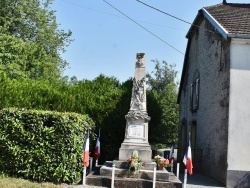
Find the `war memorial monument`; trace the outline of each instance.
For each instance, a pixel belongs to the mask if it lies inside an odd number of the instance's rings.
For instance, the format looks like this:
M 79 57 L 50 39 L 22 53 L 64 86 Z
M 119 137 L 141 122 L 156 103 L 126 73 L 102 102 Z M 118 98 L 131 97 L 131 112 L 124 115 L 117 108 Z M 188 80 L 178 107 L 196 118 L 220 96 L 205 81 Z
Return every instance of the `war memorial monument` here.
M 153 183 L 153 171 L 156 163 L 152 161 L 152 152 L 151 147 L 148 141 L 148 122 L 150 121 L 150 117 L 147 113 L 146 98 L 146 74 L 145 53 L 137 53 L 136 55 L 135 72 L 133 80 L 133 84 L 130 107 L 129 111 L 127 115 L 125 115 L 126 120 L 126 124 L 125 135 L 124 140 L 119 150 L 119 155 L 118 160 L 106 161 L 101 167 L 98 176 L 94 171 L 88 175 L 86 180 L 87 184 L 108 187 L 110 187 L 111 178 L 112 174 L 112 168 L 116 167 L 115 168 L 115 187 L 137 187 L 143 188 L 152 187 Z M 162 171 L 157 170 L 156 175 L 156 187 L 167 188 L 181 188 L 182 184 L 180 181 L 173 173 L 166 170 Z M 140 169 L 138 174 L 134 175 L 134 176 L 130 174 L 127 165 L 127 161 L 132 155 L 133 151 L 137 151 L 141 160 L 145 163 L 144 168 Z

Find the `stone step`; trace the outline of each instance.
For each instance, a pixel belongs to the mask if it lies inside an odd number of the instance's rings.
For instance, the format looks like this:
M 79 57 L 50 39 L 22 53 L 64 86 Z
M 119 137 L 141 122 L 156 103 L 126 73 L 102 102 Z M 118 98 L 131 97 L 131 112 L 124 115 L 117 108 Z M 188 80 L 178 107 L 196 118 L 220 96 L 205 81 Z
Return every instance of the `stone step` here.
M 142 179 L 153 180 L 153 170 L 150 170 L 142 169 L 139 171 L 135 173 L 131 172 L 127 169 L 123 168 L 115 168 L 115 176 L 118 177 L 127 178 L 134 177 Z M 111 177 L 112 175 L 112 166 L 113 162 L 109 161 L 106 161 L 102 166 L 100 169 L 100 175 L 103 176 L 107 176 Z M 161 181 L 169 181 L 169 173 L 167 170 L 163 170 L 159 171 L 157 169 L 156 174 L 156 180 Z
M 137 178 L 129 178 L 119 177 L 115 177 L 114 183 L 114 187 L 129 188 L 129 187 L 136 188 L 152 188 L 153 186 L 153 182 L 154 181 L 145 179 Z M 107 187 L 111 187 L 111 176 L 94 175 L 94 172 L 91 172 L 86 178 L 86 184 L 92 186 Z M 182 188 L 182 183 L 174 176 L 170 175 L 170 177 L 169 181 L 156 181 L 155 187 L 158 188 Z

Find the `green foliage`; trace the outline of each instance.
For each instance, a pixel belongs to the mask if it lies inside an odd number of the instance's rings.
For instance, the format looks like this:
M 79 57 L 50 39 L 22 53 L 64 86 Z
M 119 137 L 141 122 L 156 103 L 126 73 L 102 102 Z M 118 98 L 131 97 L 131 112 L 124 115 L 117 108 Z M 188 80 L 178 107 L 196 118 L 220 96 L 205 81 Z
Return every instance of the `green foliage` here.
M 61 59 L 60 52 L 64 52 L 64 47 L 70 43 L 71 32 L 64 32 L 63 30 L 59 30 L 54 13 L 49 6 L 52 2 L 51 0 L 15 0 L 11 1 L 7 0 L 1 0 L 0 4 L 0 62 L 1 66 L 0 69 L 6 71 L 7 75 L 13 78 L 27 77 L 33 79 L 50 79 L 59 78 L 63 69 L 66 65 L 65 61 Z
M 162 64 L 157 60 L 155 60 L 155 70 L 151 73 L 154 75 L 147 74 L 149 89 L 147 95 L 148 109 L 148 113 L 151 117 L 151 121 L 149 123 L 149 141 L 153 144 L 160 143 L 171 144 L 172 140 L 176 142 L 178 138 L 178 121 L 179 107 L 177 103 L 177 88 L 178 84 L 176 83 L 176 79 L 177 71 L 175 71 L 175 65 L 169 64 L 165 61 L 162 62 Z
M 77 104 L 79 105 L 78 110 L 79 111 L 81 107 L 85 107 L 85 112 L 91 116 L 94 120 L 95 118 L 95 123 L 99 126 L 101 126 L 105 120 L 109 117 L 110 114 L 118 104 L 120 100 L 121 92 L 120 88 L 119 87 L 119 83 L 116 79 L 112 77 L 110 78 L 103 75 L 100 75 L 92 81 L 84 80 L 79 82 L 72 86 L 72 89 L 75 90 L 76 97 L 77 97 L 76 101 L 81 102 Z
M 118 156 L 118 151 L 121 143 L 122 143 L 124 136 L 126 122 L 124 117 L 128 111 L 129 107 L 132 88 L 129 83 L 129 88 L 121 85 L 119 83 L 115 78 L 110 78 L 103 75 L 98 76 L 97 78 L 91 81 L 87 80 L 75 81 L 70 83 L 59 81 L 36 80 L 24 79 L 10 79 L 5 73 L 0 71 L 0 79 L 1 83 L 0 88 L 0 108 L 15 107 L 32 109 L 53 110 L 60 112 L 74 112 L 84 114 L 88 114 L 94 121 L 97 126 L 96 133 L 98 128 L 101 128 L 102 140 L 102 159 L 99 161 L 112 160 Z
M 81 115 L 73 113 L 62 113 L 47 111 L 42 111 L 8 108 L 0 111 L 0 149 L 1 153 L 0 158 L 0 168 L 3 174 L 7 174 L 12 176 L 16 176 L 38 181 L 67 182 L 71 183 L 79 180 L 82 169 L 81 159 L 84 136 L 88 128 L 92 130 L 94 129 L 94 122 L 86 115 Z
M 177 71 L 175 71 L 175 65 L 173 64 L 169 64 L 165 61 L 161 61 L 163 62 L 161 63 L 156 59 L 157 60 L 152 60 L 155 64 L 155 70 L 150 73 L 152 74 L 147 74 L 147 83 L 149 87 L 150 90 L 154 90 L 158 93 L 159 93 L 164 90 L 165 86 L 169 85 L 167 84 L 175 83 L 175 80 L 177 75 Z
M 105 162 L 107 160 L 114 160 L 119 154 L 119 149 L 121 146 L 121 144 L 124 140 L 125 131 L 126 123 L 125 115 L 127 114 L 129 110 L 132 90 L 133 82 L 131 77 L 130 79 L 120 85 L 119 86 L 119 97 L 111 99 L 115 101 L 115 103 L 110 111 L 108 115 L 104 120 L 101 127 L 102 127 L 101 132 L 102 155 L 100 160 L 101 162 Z
M 11 79 L 4 73 L 0 74 L 0 78 L 1 82 L 0 89 L 0 107 L 3 108 L 15 106 L 16 107 L 34 109 L 55 110 L 64 112 L 67 111 L 71 111 L 72 103 L 70 103 L 73 99 L 68 87 L 62 82 L 51 82 L 44 80 L 38 80 L 36 81 L 28 79 L 22 79 L 14 80 L 16 79 Z

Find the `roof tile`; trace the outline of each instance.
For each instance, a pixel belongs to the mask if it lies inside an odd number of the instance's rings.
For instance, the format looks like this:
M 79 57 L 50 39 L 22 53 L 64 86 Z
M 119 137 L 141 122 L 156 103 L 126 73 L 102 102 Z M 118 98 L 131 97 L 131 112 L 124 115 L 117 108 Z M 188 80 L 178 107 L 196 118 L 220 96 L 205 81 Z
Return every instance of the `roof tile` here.
M 228 3 L 224 4 L 220 4 L 212 6 L 206 7 L 204 7 L 209 14 L 218 22 L 219 22 L 224 29 L 226 29 L 229 34 L 246 34 L 246 35 L 250 34 L 250 4 L 241 4 Z

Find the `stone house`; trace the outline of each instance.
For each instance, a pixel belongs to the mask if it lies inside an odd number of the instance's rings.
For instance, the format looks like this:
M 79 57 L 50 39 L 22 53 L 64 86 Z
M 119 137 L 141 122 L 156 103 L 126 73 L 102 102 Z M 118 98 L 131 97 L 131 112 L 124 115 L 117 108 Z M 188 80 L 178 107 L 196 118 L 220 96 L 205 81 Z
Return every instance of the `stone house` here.
M 180 115 L 178 153 L 178 161 L 181 162 L 185 153 L 189 136 L 191 141 L 193 168 L 194 173 L 201 173 L 210 177 L 218 181 L 227 187 L 250 187 L 250 4 L 242 4 L 226 3 L 224 0 L 222 4 L 206 7 L 199 10 L 197 15 L 186 36 L 188 40 L 184 61 L 178 97 L 178 104 L 180 104 Z

